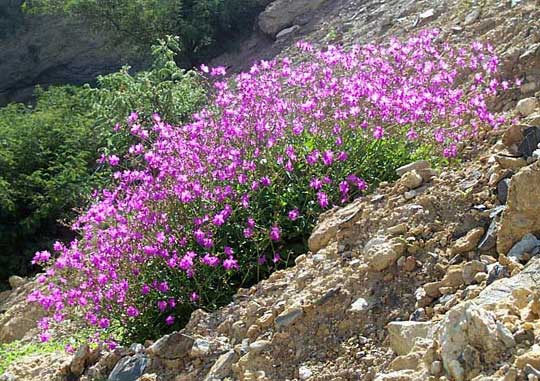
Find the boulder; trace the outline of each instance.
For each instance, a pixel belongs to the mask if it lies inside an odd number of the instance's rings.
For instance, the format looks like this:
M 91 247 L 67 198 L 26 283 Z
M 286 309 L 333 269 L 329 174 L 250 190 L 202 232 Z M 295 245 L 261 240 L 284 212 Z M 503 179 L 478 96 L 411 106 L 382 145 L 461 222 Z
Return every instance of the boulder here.
M 522 168 L 518 173 L 513 176 L 508 193 L 507 206 L 503 213 L 500 224 L 497 240 L 497 251 L 502 254 L 506 254 L 510 249 L 528 233 L 535 233 L 540 232 L 540 166 L 537 161 L 535 164 Z
M 433 322 L 395 321 L 389 323 L 387 327 L 389 335 L 390 346 L 395 353 L 399 355 L 405 355 L 409 353 L 418 339 L 426 339 L 431 337 L 433 333 Z
M 402 176 L 407 172 L 414 170 L 418 171 L 419 172 L 423 170 L 429 170 L 430 168 L 430 164 L 428 161 L 424 160 L 418 160 L 420 161 L 413 162 L 398 168 L 396 171 L 396 174 L 401 177 Z
M 194 343 L 194 339 L 180 332 L 175 332 L 164 336 L 151 345 L 147 350 L 148 354 L 162 358 L 169 359 L 178 359 L 187 356 L 190 352 Z
M 381 271 L 391 266 L 404 254 L 406 247 L 405 243 L 399 238 L 388 239 L 385 237 L 376 237 L 367 242 L 363 249 L 363 255 L 370 269 L 377 271 Z
M 489 365 L 498 362 L 502 356 L 515 346 L 515 341 L 510 331 L 500 322 L 496 319 L 494 314 L 477 305 L 473 302 L 469 301 L 452 308 L 446 315 L 438 332 L 438 339 L 440 346 L 440 354 L 444 368 L 454 380 L 461 381 L 475 377 L 481 364 Z
M 344 227 L 351 226 L 356 216 L 362 213 L 360 206 L 361 201 L 358 200 L 342 208 L 332 210 L 323 214 L 319 217 L 319 221 L 312 233 L 308 241 L 309 250 L 313 253 L 317 252 L 335 238 L 337 232 Z
M 259 15 L 258 22 L 259 28 L 266 34 L 272 37 L 276 36 L 276 34 L 284 29 L 293 25 L 296 18 L 319 8 L 326 0 L 277 0 L 269 4 L 263 12 Z
M 536 98 L 532 97 L 530 98 L 521 99 L 517 104 L 516 107 L 517 112 L 523 116 L 527 116 L 533 113 L 538 106 L 538 101 Z
M 116 365 L 109 376 L 107 381 L 136 381 L 144 374 L 145 370 L 149 364 L 149 360 L 146 356 L 139 354 L 134 355 L 136 356 L 122 358 Z
M 214 364 L 207 375 L 204 379 L 204 381 L 212 381 L 217 378 L 218 379 L 222 379 L 230 375 L 232 366 L 236 358 L 235 352 L 231 350 L 221 355 L 218 359 Z

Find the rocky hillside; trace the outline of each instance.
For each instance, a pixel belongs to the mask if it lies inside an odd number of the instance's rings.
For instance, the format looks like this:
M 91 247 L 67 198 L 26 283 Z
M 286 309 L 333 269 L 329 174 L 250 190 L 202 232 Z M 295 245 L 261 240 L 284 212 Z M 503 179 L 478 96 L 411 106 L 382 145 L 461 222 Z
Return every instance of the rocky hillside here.
M 80 84 L 93 81 L 97 75 L 113 72 L 129 61 L 123 49 L 116 46 L 113 50 L 110 45 L 110 37 L 94 33 L 86 25 L 52 17 L 24 15 L 19 8 L 23 0 L 3 0 L 0 4 L 0 49 L 2 53 L 0 60 L 0 105 L 15 101 L 26 101 L 30 99 L 37 84 L 44 86 L 55 84 Z
M 398 169 L 399 182 L 381 185 L 373 194 L 322 215 L 309 241 L 309 252 L 296 259 L 296 266 L 274 273 L 268 280 L 238 292 L 233 303 L 212 314 L 197 310 L 184 330 L 156 340 L 110 351 L 82 346 L 72 355 L 61 352 L 28 356 L 12 364 L 0 380 L 88 380 L 133 381 L 263 380 L 490 381 L 539 380 L 540 376 L 540 206 L 540 106 L 537 89 L 540 84 L 540 9 L 536 1 L 485 1 L 472 4 L 464 1 L 315 1 L 307 14 L 290 1 L 277 0 L 260 16 L 260 30 L 253 37 L 238 56 L 221 57 L 222 61 L 241 70 L 243 60 L 293 52 L 288 48 L 298 39 L 349 44 L 409 34 L 425 27 L 440 27 L 444 38 L 465 45 L 478 38 L 492 42 L 501 57 L 504 76 L 524 78 L 521 90 L 501 96 L 494 106 L 519 121 L 494 131 L 484 131 L 476 142 L 465 150 L 460 164 L 434 169 L 426 162 L 416 162 Z M 34 282 L 12 277 L 13 290 L 0 295 L 0 343 L 20 339 L 30 342 L 35 339 L 35 322 L 40 312 L 24 302 L 26 294 L 35 286 Z M 66 326 L 66 332 L 57 332 L 58 337 L 66 336 L 73 327 Z M 286 19 L 282 14 L 284 9 L 291 9 Z

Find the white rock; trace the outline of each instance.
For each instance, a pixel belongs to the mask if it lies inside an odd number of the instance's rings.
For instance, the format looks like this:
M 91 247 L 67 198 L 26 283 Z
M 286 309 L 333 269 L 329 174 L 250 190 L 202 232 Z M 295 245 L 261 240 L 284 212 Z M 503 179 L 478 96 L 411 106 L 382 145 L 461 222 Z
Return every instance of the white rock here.
M 361 297 L 351 304 L 349 311 L 354 312 L 359 312 L 363 311 L 368 310 L 369 306 L 369 302 L 365 299 Z
M 433 323 L 429 322 L 403 321 L 395 321 L 389 323 L 387 327 L 389 335 L 390 346 L 395 353 L 399 355 L 405 355 L 409 353 L 418 339 L 429 339 L 432 335 L 433 327 Z
M 304 366 L 300 366 L 299 371 L 299 376 L 300 380 L 305 380 L 309 379 L 312 375 L 313 374 L 312 372 L 308 367 Z
M 515 346 L 515 341 L 510 331 L 500 322 L 496 320 L 495 315 L 472 302 L 468 301 L 453 308 L 446 314 L 438 332 L 438 339 L 440 346 L 440 353 L 443 365 L 447 372 L 456 380 L 463 380 L 465 373 L 473 369 L 467 369 L 467 364 L 461 363 L 464 351 L 472 349 L 480 352 L 486 365 L 494 364 L 500 360 L 502 356 Z

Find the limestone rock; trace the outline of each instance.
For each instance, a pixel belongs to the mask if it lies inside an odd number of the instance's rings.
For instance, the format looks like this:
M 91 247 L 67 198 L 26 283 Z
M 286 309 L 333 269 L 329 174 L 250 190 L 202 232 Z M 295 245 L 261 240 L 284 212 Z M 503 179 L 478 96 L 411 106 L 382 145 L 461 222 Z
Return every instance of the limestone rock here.
M 389 240 L 385 237 L 376 237 L 367 242 L 363 250 L 363 254 L 369 267 L 373 270 L 377 271 L 381 271 L 393 265 L 397 260 L 400 257 L 404 254 L 406 247 L 404 243 L 400 239 L 396 238 Z
M 479 273 L 487 271 L 487 266 L 482 262 L 477 260 L 473 260 L 473 261 L 466 263 L 463 268 L 463 279 L 466 284 L 470 284 L 474 282 L 476 274 Z
M 539 200 L 540 188 L 540 167 L 537 162 L 536 164 L 522 168 L 518 173 L 513 175 L 508 194 L 507 206 L 502 216 L 497 241 L 497 250 L 499 253 L 506 254 L 516 242 L 520 241 L 527 233 L 534 233 L 540 231 L 540 204 Z
M 533 113 L 538 106 L 538 101 L 536 98 L 533 97 L 529 98 L 522 99 L 516 104 L 516 109 L 522 116 L 527 116 Z
M 205 378 L 204 381 L 212 381 L 217 378 L 220 379 L 227 377 L 231 372 L 231 368 L 236 358 L 235 352 L 231 350 L 221 355 L 218 359 L 214 364 Z
M 401 178 L 401 183 L 410 190 L 415 189 L 421 186 L 423 182 L 423 178 L 422 177 L 416 170 L 412 170 L 405 173 Z
M 175 359 L 184 357 L 190 352 L 194 343 L 194 339 L 180 332 L 173 332 L 173 333 L 166 335 L 159 339 L 146 350 L 148 354 L 162 358 L 169 359 Z
M 477 246 L 485 231 L 481 226 L 477 228 L 473 229 L 467 233 L 464 237 L 462 237 L 456 241 L 452 248 L 452 254 L 454 255 L 474 250 Z
M 259 28 L 265 33 L 273 37 L 280 31 L 291 26 L 296 18 L 311 11 L 318 9 L 326 0 L 277 0 L 269 4 L 263 12 L 259 15 L 258 22 Z
M 315 253 L 328 244 L 335 237 L 337 232 L 343 227 L 347 226 L 353 221 L 356 216 L 362 212 L 359 206 L 359 201 L 355 201 L 343 208 L 337 210 L 333 210 L 320 216 L 319 222 L 315 228 L 308 241 L 308 245 L 311 252 Z
M 468 351 L 471 356 L 478 356 L 482 364 L 493 364 L 500 360 L 501 356 L 516 345 L 511 333 L 502 323 L 496 320 L 495 315 L 470 301 L 468 301 L 453 308 L 447 313 L 441 324 L 438 337 L 440 346 L 440 352 L 444 368 L 456 380 L 463 380 L 475 370 L 468 362 L 463 360 L 463 354 Z
M 403 321 L 395 321 L 389 323 L 387 327 L 389 335 L 390 345 L 393 351 L 399 355 L 405 355 L 409 353 L 418 339 L 425 339 L 431 336 L 433 328 L 433 323 L 429 322 Z
M 396 174 L 401 177 L 402 176 L 406 173 L 410 171 L 417 170 L 415 171 L 420 172 L 422 170 L 426 170 L 430 169 L 430 164 L 428 161 L 424 160 L 420 160 L 400 167 L 396 170 Z

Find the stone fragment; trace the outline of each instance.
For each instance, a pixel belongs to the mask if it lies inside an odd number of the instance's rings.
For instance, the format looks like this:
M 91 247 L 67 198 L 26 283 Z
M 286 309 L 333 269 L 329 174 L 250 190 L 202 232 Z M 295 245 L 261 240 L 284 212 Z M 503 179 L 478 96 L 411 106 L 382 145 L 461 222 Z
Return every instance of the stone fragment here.
M 406 223 L 402 223 L 391 227 L 387 229 L 388 233 L 395 236 L 405 234 L 408 230 L 409 229 L 407 224 Z
M 159 339 L 147 349 L 147 354 L 166 359 L 175 359 L 184 357 L 189 354 L 194 343 L 194 339 L 180 332 L 173 332 L 172 334 L 166 335 Z
M 525 254 L 535 255 L 540 252 L 540 240 L 536 238 L 536 236 L 530 233 L 528 233 L 518 242 L 512 247 L 512 249 L 508 252 L 507 257 L 517 262 L 524 262 Z
M 383 237 L 375 237 L 368 241 L 362 251 L 369 268 L 375 271 L 381 271 L 393 265 L 397 260 L 400 257 L 404 254 L 406 247 L 403 241 L 398 238 L 390 239 Z
M 502 137 L 502 142 L 506 147 L 511 148 L 518 145 L 522 142 L 523 138 L 523 131 L 524 129 L 522 125 L 514 124 L 507 129 L 504 133 Z
M 475 250 L 477 246 L 485 231 L 481 226 L 477 228 L 473 229 L 467 233 L 464 237 L 459 238 L 454 244 L 451 249 L 452 255 L 460 254 L 466 252 Z
M 390 346 L 395 353 L 399 355 L 405 355 L 409 353 L 418 339 L 426 339 L 432 334 L 433 326 L 432 322 L 402 321 L 396 321 L 388 323 L 387 327 L 389 335 Z
M 507 206 L 503 213 L 500 224 L 500 228 L 497 237 L 497 251 L 502 254 L 506 254 L 512 248 L 515 243 L 519 241 L 528 233 L 540 232 L 540 204 L 538 196 L 540 189 L 540 167 L 537 163 L 523 168 L 516 174 L 512 178 L 508 194 Z
M 318 252 L 321 248 L 325 247 L 333 239 L 334 239 L 338 231 L 343 227 L 347 226 L 352 223 L 356 216 L 362 212 L 360 205 L 360 200 L 351 203 L 343 208 L 331 211 L 322 215 L 321 216 L 319 221 L 312 233 L 308 241 L 308 245 L 311 252 L 314 253 Z
M 437 376 L 441 374 L 442 372 L 442 365 L 441 361 L 435 360 L 430 366 L 430 373 L 435 376 Z
M 312 376 L 313 372 L 306 366 L 300 366 L 299 369 L 299 379 L 302 380 L 307 380 Z
M 474 282 L 476 274 L 481 272 L 485 273 L 487 271 L 487 267 L 483 262 L 476 260 L 474 260 L 467 263 L 463 266 L 463 274 L 462 272 L 463 279 L 466 284 L 470 284 Z
M 214 379 L 223 379 L 231 374 L 232 365 L 236 358 L 236 353 L 232 350 L 221 355 L 218 359 L 214 364 L 207 375 L 204 379 L 204 381 L 214 381 Z
M 369 309 L 369 302 L 364 298 L 361 297 L 351 304 L 349 311 L 354 312 L 360 312 L 365 311 Z
M 497 197 L 499 201 L 501 204 L 505 204 L 507 200 L 508 195 L 508 191 L 510 184 L 511 180 L 509 178 L 505 178 L 503 179 L 497 183 Z
M 209 341 L 204 339 L 199 338 L 194 340 L 194 342 L 191 349 L 190 354 L 193 357 L 200 357 L 202 358 L 207 356 L 210 352 L 211 346 Z
M 422 177 L 416 170 L 412 170 L 405 173 L 401 178 L 401 183 L 410 190 L 416 189 L 417 188 L 421 186 L 423 182 L 423 178 Z
M 135 381 L 140 378 L 143 374 L 149 363 L 149 361 L 147 357 L 141 354 L 137 354 L 131 357 L 125 357 L 120 360 L 116 365 L 110 374 L 107 380 L 110 381 Z
M 517 103 L 516 108 L 517 112 L 523 116 L 527 116 L 533 113 L 538 106 L 538 100 L 533 97 L 529 97 L 531 98 L 526 98 L 522 99 Z
M 80 346 L 77 350 L 70 364 L 70 372 L 76 376 L 81 376 L 84 371 L 87 364 L 87 360 L 89 359 L 90 355 L 90 347 L 86 344 Z
M 531 350 L 517 357 L 514 364 L 517 368 L 523 370 L 527 364 L 537 369 L 540 369 L 540 349 L 536 344 Z
M 258 354 L 266 350 L 270 347 L 270 341 L 266 340 L 259 340 L 250 344 L 249 347 L 250 353 Z
M 495 157 L 497 162 L 500 166 L 500 167 L 504 169 L 508 169 L 513 171 L 517 171 L 521 168 L 527 165 L 527 164 L 526 160 L 522 157 L 515 157 L 500 155 L 496 155 Z
M 510 273 L 507 267 L 497 263 L 489 269 L 487 281 L 487 285 L 489 285 L 495 281 L 500 279 L 509 277 Z
M 525 129 L 523 133 L 524 136 L 522 141 L 519 145 L 518 152 L 526 158 L 530 158 L 537 149 L 540 142 L 540 127 L 530 127 Z
M 490 313 L 470 300 L 451 309 L 446 315 L 438 332 L 438 339 L 440 346 L 440 353 L 443 365 L 447 372 L 456 380 L 463 380 L 475 371 L 474 367 L 464 359 L 463 354 L 472 348 L 480 354 L 482 363 L 489 365 L 498 362 L 503 354 L 515 346 L 515 341 L 510 331 Z
M 302 307 L 293 307 L 287 309 L 277 316 L 275 320 L 275 324 L 278 329 L 286 327 L 291 325 L 304 315 Z
M 280 31 L 276 36 L 276 40 L 283 39 L 301 28 L 299 25 L 293 25 L 293 26 L 286 28 Z
M 481 239 L 478 245 L 478 249 L 481 251 L 487 251 L 492 249 L 496 247 L 497 237 L 498 226 L 499 226 L 496 218 L 493 218 L 490 223 L 489 227 L 484 235 Z
M 400 177 L 401 177 L 406 173 L 410 171 L 416 170 L 418 172 L 422 170 L 425 170 L 430 169 L 430 164 L 428 161 L 424 160 L 420 160 L 400 167 L 396 170 L 396 174 Z

